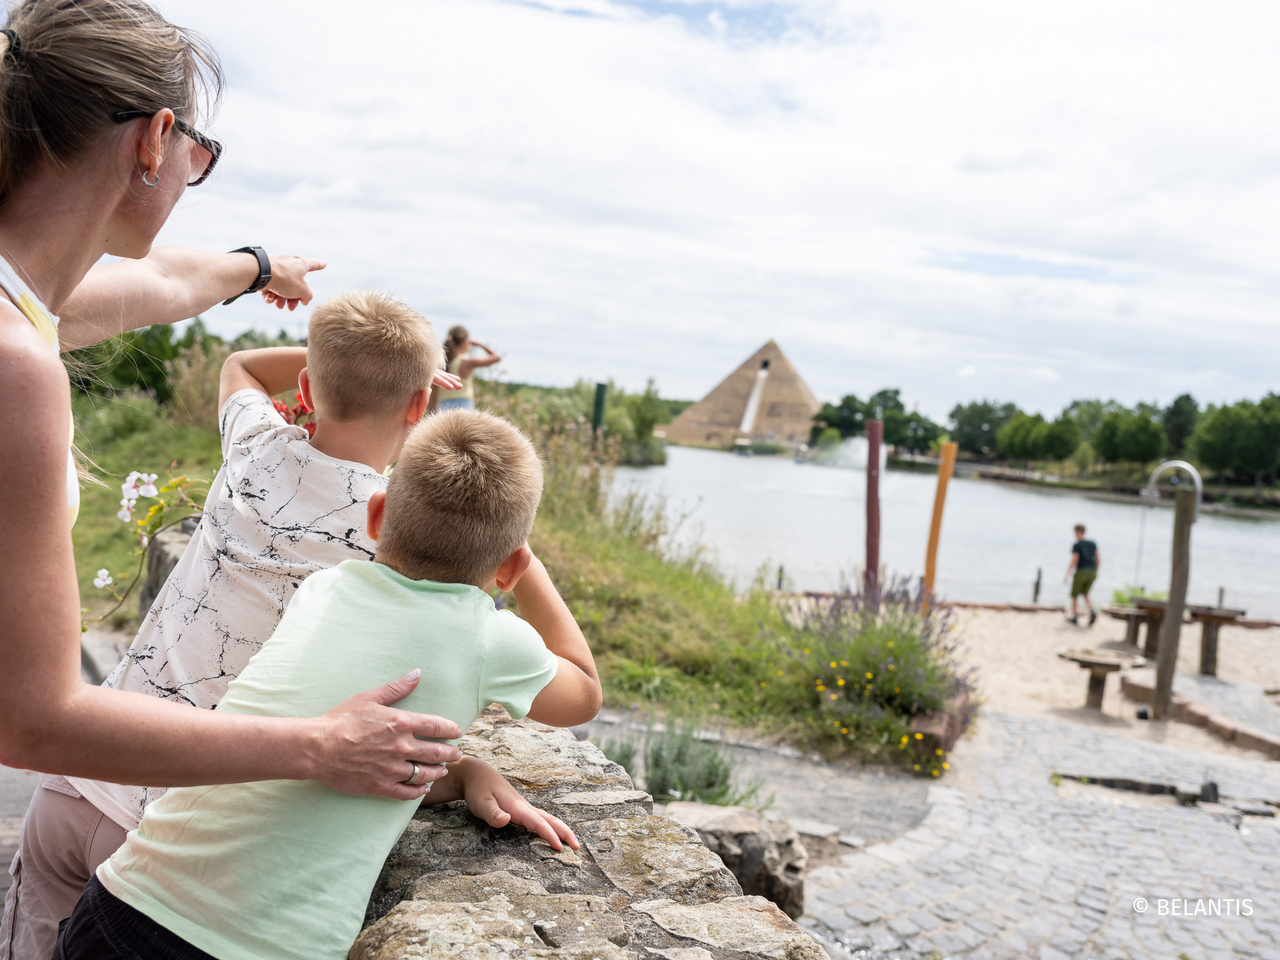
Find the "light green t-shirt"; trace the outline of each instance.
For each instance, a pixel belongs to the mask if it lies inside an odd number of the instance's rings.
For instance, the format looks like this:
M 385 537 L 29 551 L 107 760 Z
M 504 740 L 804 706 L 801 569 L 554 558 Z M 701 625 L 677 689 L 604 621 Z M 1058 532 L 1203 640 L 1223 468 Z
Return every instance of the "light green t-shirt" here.
M 344 795 L 315 781 L 282 781 L 174 789 L 147 807 L 140 826 L 97 872 L 107 890 L 193 945 L 222 960 L 345 958 L 361 926 L 367 902 L 384 860 L 412 817 L 419 802 Z M 411 580 L 378 563 L 350 560 L 310 576 L 297 591 L 275 633 L 228 688 L 218 710 L 261 716 L 316 717 L 353 695 L 421 667 L 424 679 L 399 708 L 448 717 L 465 730 L 489 703 L 498 702 L 518 719 L 555 675 L 558 662 L 533 628 L 508 611 L 497 611 L 491 598 L 474 586 Z

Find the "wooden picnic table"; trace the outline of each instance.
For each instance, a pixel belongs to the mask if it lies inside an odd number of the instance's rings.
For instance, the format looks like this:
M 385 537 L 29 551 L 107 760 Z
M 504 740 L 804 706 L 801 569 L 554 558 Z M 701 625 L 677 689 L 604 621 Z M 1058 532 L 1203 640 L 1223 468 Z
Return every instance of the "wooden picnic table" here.
M 1218 638 L 1220 625 L 1234 623 L 1244 616 L 1247 611 L 1213 606 L 1188 605 L 1187 609 L 1193 622 L 1200 622 L 1202 627 L 1199 671 L 1201 675 L 1216 676 Z
M 1167 605 L 1167 601 L 1138 596 L 1130 596 L 1130 603 L 1144 612 L 1147 628 L 1143 648 L 1143 655 L 1149 658 L 1155 658 L 1158 653 L 1160 629 Z
M 1077 663 L 1081 667 L 1089 671 L 1086 701 L 1086 707 L 1101 709 L 1105 690 L 1106 675 L 1120 670 L 1144 666 L 1146 661 L 1143 657 L 1126 655 L 1108 651 L 1098 651 L 1086 649 L 1064 649 L 1057 652 L 1060 658 Z
M 1134 606 L 1112 605 L 1102 608 L 1104 614 L 1115 619 L 1127 621 L 1125 643 L 1137 647 L 1140 626 L 1146 619 L 1145 612 Z

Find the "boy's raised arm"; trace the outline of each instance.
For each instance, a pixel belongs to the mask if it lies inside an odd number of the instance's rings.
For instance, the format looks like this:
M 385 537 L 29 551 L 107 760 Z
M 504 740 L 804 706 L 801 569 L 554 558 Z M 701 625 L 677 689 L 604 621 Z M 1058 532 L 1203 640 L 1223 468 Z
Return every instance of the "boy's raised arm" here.
M 307 351 L 305 347 L 272 347 L 237 352 L 230 355 L 225 362 L 221 371 L 218 409 L 222 408 L 233 394 L 244 389 L 259 389 L 270 397 L 297 386 L 300 372 L 307 364 Z
M 572 726 L 593 720 L 602 705 L 601 686 L 591 652 L 575 620 L 556 590 L 545 567 L 539 559 L 532 557 L 528 568 L 519 579 L 513 591 L 519 604 L 521 617 L 539 633 L 547 647 L 561 661 L 555 678 L 536 696 L 528 714 L 531 719 L 555 726 Z

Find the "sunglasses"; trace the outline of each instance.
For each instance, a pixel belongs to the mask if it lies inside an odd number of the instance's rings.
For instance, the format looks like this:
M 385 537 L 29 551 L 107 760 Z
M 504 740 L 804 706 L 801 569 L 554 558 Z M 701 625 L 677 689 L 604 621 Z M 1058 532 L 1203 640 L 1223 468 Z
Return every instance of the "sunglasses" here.
M 183 120 L 175 117 L 174 123 L 176 128 L 195 143 L 196 147 L 192 154 L 192 167 L 188 187 L 197 186 L 206 180 L 216 165 L 224 149 L 220 142 L 205 136 Z M 153 118 L 158 111 L 133 110 L 125 110 L 114 113 L 114 123 L 121 124 L 140 118 Z

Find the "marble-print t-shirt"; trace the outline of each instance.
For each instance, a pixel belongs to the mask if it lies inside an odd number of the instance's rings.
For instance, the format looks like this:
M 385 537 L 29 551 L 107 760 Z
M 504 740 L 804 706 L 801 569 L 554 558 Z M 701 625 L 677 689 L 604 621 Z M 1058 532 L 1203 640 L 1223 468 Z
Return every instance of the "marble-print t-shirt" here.
M 387 479 L 367 465 L 331 458 L 312 447 L 305 429 L 285 422 L 266 393 L 248 388 L 232 395 L 221 410 L 220 425 L 224 462 L 211 487 L 202 520 L 187 549 L 153 603 L 124 659 L 104 682 L 104 686 L 155 696 L 206 709 L 215 707 L 230 683 L 275 630 L 297 588 L 313 573 L 352 559 L 372 560 L 375 546 L 366 533 L 366 505 L 372 493 L 386 488 Z M 128 831 L 138 826 L 145 805 L 165 793 L 163 789 L 68 778 L 84 797 Z

